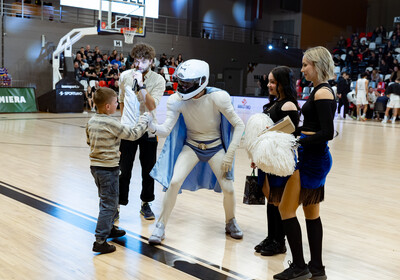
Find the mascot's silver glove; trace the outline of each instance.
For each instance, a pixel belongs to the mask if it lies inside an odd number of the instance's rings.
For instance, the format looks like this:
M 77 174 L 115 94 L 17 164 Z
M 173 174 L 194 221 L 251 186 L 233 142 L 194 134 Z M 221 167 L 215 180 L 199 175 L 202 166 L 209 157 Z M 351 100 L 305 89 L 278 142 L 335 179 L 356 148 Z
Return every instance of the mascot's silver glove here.
M 147 112 L 143 113 L 143 114 L 139 116 L 139 122 L 145 122 L 147 124 L 152 121 L 153 118 L 152 117 L 150 113 Z
M 228 149 L 227 153 L 225 154 L 223 158 L 221 167 L 223 172 L 227 172 L 231 171 L 234 158 L 234 150 L 233 152 Z
M 155 127 L 158 126 L 154 123 L 152 117 L 148 124 L 148 130 L 151 134 L 155 134 L 157 132 L 157 128 Z

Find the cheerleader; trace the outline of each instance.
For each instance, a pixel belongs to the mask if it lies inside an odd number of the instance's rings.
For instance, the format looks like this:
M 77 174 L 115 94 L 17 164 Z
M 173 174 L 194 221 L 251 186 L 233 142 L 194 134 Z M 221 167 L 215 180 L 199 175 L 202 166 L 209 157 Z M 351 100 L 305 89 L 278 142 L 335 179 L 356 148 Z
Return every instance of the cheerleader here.
M 292 254 L 293 261 L 289 263 L 289 268 L 278 274 L 274 275 L 274 279 L 295 279 L 299 280 L 306 279 L 327 279 L 322 261 L 322 238 L 323 234 L 322 225 L 319 213 L 319 204 L 324 198 L 324 190 L 326 177 L 332 167 L 332 159 L 327 142 L 333 138 L 334 132 L 333 121 L 336 109 L 336 104 L 333 91 L 327 82 L 329 78 L 333 76 L 334 63 L 331 55 L 325 47 L 314 47 L 304 52 L 301 71 L 307 80 L 313 82 L 314 88 L 309 98 L 303 106 L 302 111 L 304 118 L 303 126 L 298 129 L 301 133 L 299 141 L 297 169 L 289 179 L 285 187 L 279 207 L 284 228 Z M 311 257 L 310 262 L 306 265 L 303 254 L 301 229 L 296 214 L 296 210 L 302 203 L 306 221 L 306 225 Z
M 267 218 L 268 236 L 253 249 L 265 256 L 272 256 L 278 254 L 286 253 L 285 238 L 281 217 L 277 206 L 281 199 L 286 182 L 290 176 L 286 176 L 282 177 L 271 174 L 267 174 L 260 169 L 258 171 L 259 185 L 263 185 L 263 192 L 268 200 L 267 209 Z M 269 116 L 274 123 L 280 120 L 288 115 L 297 129 L 299 119 L 299 107 L 296 99 L 297 93 L 296 93 L 294 77 L 292 70 L 284 65 L 273 69 L 268 76 L 268 86 L 271 102 L 265 105 L 263 109 L 263 113 Z M 255 163 L 252 163 L 252 167 L 255 168 Z

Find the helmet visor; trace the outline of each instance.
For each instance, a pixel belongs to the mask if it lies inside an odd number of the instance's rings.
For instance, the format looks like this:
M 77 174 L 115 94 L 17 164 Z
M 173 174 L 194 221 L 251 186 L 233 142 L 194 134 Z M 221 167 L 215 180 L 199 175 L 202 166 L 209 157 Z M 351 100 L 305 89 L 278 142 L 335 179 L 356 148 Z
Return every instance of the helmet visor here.
M 183 94 L 187 94 L 192 92 L 199 88 L 200 87 L 199 78 L 193 79 L 179 79 L 178 77 L 178 91 Z

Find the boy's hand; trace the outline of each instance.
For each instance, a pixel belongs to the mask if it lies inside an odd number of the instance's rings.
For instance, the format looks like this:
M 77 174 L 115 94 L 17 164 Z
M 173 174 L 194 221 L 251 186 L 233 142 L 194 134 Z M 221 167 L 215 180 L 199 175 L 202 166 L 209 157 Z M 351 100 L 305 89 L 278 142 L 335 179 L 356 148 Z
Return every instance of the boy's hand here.
M 140 115 L 139 119 L 147 123 L 145 124 L 148 124 L 153 119 L 150 113 L 146 112 L 144 113 L 141 115 Z
M 155 134 L 157 130 L 156 127 L 156 126 L 153 121 L 152 119 L 148 124 L 148 129 L 151 134 Z

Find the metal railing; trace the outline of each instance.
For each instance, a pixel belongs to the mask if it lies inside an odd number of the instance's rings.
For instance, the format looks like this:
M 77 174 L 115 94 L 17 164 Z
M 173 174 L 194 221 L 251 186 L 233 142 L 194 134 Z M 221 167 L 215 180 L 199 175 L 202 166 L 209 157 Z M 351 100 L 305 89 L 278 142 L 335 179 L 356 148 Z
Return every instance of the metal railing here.
M 277 46 L 282 46 L 283 40 L 287 41 L 289 47 L 299 48 L 298 35 L 281 33 L 263 30 L 255 30 L 236 26 L 217 24 L 209 22 L 193 21 L 165 16 L 159 16 L 159 19 L 150 18 L 146 18 L 146 32 L 160 33 L 174 35 L 201 38 L 201 37 L 216 40 L 220 40 L 250 44 L 259 44 L 266 45 L 271 43 Z M 87 26 L 96 26 L 98 18 L 98 11 L 92 10 L 61 6 L 47 6 L 42 4 L 38 5 L 19 3 L 2 3 L 1 14 L 7 16 L 15 16 L 19 17 L 70 23 L 75 23 Z M 102 20 L 106 21 L 106 15 L 104 15 Z

